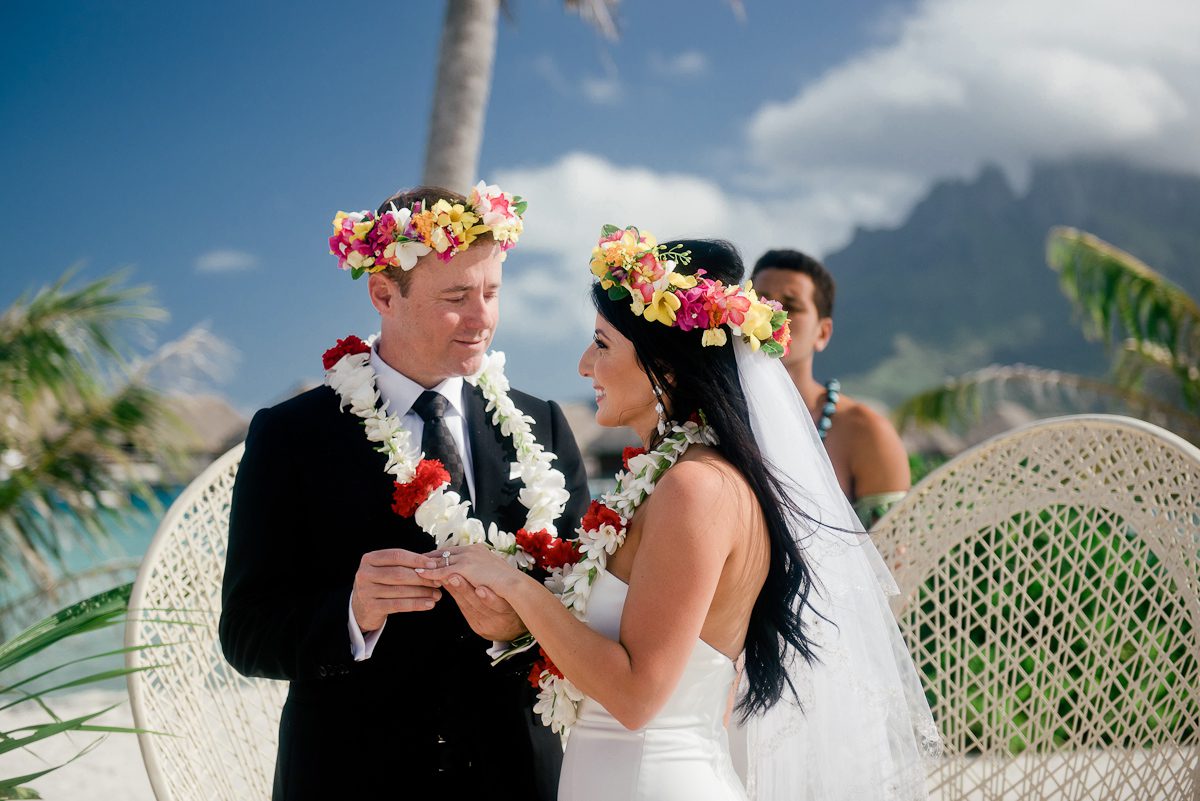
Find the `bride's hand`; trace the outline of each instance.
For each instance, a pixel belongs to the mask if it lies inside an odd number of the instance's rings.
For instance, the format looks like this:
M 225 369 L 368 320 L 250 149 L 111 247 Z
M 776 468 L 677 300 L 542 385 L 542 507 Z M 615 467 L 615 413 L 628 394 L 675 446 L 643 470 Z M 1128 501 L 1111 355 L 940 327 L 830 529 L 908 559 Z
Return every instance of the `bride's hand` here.
M 438 568 L 422 570 L 422 577 L 447 586 L 452 576 L 459 576 L 477 588 L 489 588 L 498 596 L 505 598 L 518 586 L 523 577 L 522 573 L 485 545 L 478 544 L 469 546 L 449 546 L 424 554 L 439 563 Z

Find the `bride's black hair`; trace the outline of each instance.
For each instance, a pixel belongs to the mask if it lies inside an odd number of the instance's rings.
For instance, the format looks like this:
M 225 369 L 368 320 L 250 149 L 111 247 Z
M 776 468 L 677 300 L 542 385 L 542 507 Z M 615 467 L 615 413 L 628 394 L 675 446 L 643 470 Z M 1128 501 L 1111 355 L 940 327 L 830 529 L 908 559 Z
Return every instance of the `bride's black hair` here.
M 700 330 L 684 331 L 642 319 L 631 312 L 628 297 L 613 301 L 598 282 L 592 285 L 592 299 L 600 315 L 632 343 L 639 362 L 653 382 L 662 388 L 673 419 L 685 420 L 700 409 L 720 440 L 716 448 L 744 477 L 761 506 L 770 540 L 769 572 L 753 608 L 745 643 L 745 666 L 749 688 L 736 707 L 743 720 L 778 703 L 786 687 L 797 695 L 786 670 L 795 655 L 811 662 L 815 657 L 802 618 L 812 584 L 811 574 L 786 521 L 808 517 L 790 501 L 782 482 L 764 463 L 751 428 L 746 398 L 740 383 L 732 345 L 702 347 Z M 703 268 L 706 278 L 733 284 L 741 282 L 745 267 L 737 251 L 729 242 L 714 240 L 681 240 L 662 244 L 692 252 L 691 264 L 675 268 L 686 275 Z

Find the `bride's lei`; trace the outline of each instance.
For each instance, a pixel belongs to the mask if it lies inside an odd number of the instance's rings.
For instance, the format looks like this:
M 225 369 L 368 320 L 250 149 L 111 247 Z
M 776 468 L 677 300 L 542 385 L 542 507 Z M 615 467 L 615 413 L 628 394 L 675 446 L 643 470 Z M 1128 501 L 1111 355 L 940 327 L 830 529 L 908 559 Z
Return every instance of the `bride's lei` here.
M 379 396 L 374 369 L 369 364 L 374 335 L 365 342 L 352 334 L 324 353 L 325 381 L 339 396 L 341 406 L 362 420 L 367 438 L 388 458 L 384 470 L 394 478 L 393 511 L 403 517 L 413 517 L 418 526 L 433 538 L 437 547 L 485 543 L 521 570 L 559 565 L 575 551 L 567 541 L 558 540 L 554 522 L 562 513 L 569 498 L 563 474 L 552 466 L 556 454 L 546 452 L 532 434 L 533 419 L 518 410 L 507 393 L 510 386 L 503 371 L 505 360 L 502 351 L 487 354 L 479 371 L 464 380 L 481 390 L 494 425 L 511 440 L 517 459 L 511 466 L 509 479 L 520 478 L 524 486 L 517 497 L 528 511 L 524 527 L 514 533 L 502 532 L 493 522 L 486 530 L 480 520 L 470 515 L 470 501 L 447 489 L 450 478 L 440 461 L 425 458 L 396 415 L 387 413 L 387 405 L 378 406 Z
M 577 544 L 578 562 L 552 569 L 545 583 L 577 618 L 584 619 L 595 579 L 606 569 L 607 560 L 625 541 L 629 523 L 637 509 L 653 491 L 660 478 L 694 443 L 715 444 L 717 439 L 709 427 L 690 421 L 682 424 L 672 424 L 663 440 L 653 451 L 627 449 L 626 469 L 616 474 L 616 487 L 599 501 L 593 501 L 582 519 Z M 534 710 L 554 732 L 565 735 L 577 718 L 578 706 L 584 696 L 556 667 L 539 646 L 540 656 L 530 672 L 529 682 L 539 690 Z M 527 636 L 524 642 L 518 641 L 497 662 L 533 645 L 533 640 Z

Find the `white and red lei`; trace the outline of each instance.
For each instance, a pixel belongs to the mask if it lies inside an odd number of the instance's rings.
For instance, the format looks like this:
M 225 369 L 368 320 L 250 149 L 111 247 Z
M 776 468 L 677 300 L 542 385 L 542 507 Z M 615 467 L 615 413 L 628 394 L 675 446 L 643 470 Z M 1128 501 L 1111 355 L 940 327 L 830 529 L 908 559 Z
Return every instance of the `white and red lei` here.
M 546 452 L 533 436 L 530 418 L 516 407 L 507 393 L 510 386 L 504 374 L 504 353 L 488 353 L 479 371 L 464 380 L 481 390 L 495 426 L 511 440 L 518 461 L 511 464 L 509 479 L 521 478 L 523 486 L 517 497 L 527 510 L 525 525 L 514 534 L 500 530 L 494 523 L 485 528 L 479 519 L 470 515 L 470 501 L 447 489 L 451 478 L 440 461 L 426 458 L 398 417 L 380 406 L 375 372 L 369 363 L 373 337 L 365 341 L 351 334 L 324 353 L 325 381 L 339 396 L 341 406 L 362 420 L 366 436 L 387 459 L 384 471 L 394 478 L 392 510 L 402 517 L 412 517 L 421 529 L 432 537 L 437 547 L 485 543 L 522 571 L 537 566 L 549 571 L 574 561 L 574 543 L 558 538 L 554 521 L 561 515 L 569 498 L 563 474 L 552 466 L 556 454 Z

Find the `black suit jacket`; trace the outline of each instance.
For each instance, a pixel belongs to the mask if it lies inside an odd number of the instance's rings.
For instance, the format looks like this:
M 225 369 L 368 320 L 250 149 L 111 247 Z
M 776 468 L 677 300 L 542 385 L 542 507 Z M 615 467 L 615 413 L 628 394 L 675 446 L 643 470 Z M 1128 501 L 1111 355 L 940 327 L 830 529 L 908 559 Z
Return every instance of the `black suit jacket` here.
M 528 683 L 529 660 L 492 668 L 485 652 L 490 643 L 473 633 L 447 592 L 432 612 L 392 614 L 369 660 L 353 662 L 348 627 L 348 606 L 354 576 L 364 553 L 388 547 L 427 552 L 435 543 L 411 521 L 391 511 L 392 478 L 383 471 L 385 459 L 366 438 L 359 418 L 339 409 L 337 396 L 329 387 L 319 387 L 254 415 L 233 493 L 220 637 L 225 657 L 242 674 L 291 682 L 281 721 L 274 801 L 353 797 L 425 800 L 433 791 L 445 798 L 554 799 L 562 754 L 559 740 L 532 715 L 533 690 Z M 491 426 L 479 389 L 467 386 L 464 395 L 475 482 L 475 515 L 510 532 L 523 525 L 526 510 L 517 499 L 520 481 L 508 481 L 509 465 L 515 458 L 510 441 Z M 577 445 L 558 406 L 513 390 L 515 406 L 534 419 L 533 432 L 566 477 L 571 500 L 555 526 L 571 537 L 588 501 L 586 478 Z

